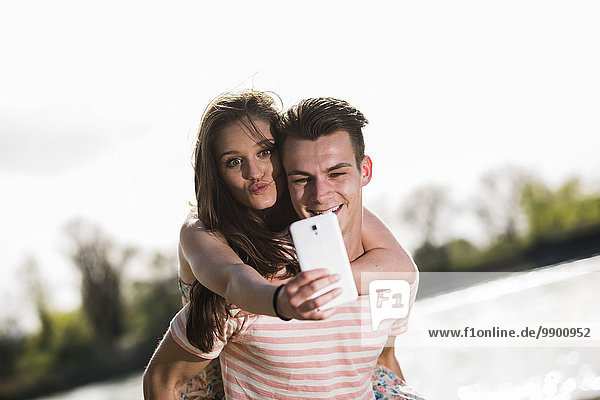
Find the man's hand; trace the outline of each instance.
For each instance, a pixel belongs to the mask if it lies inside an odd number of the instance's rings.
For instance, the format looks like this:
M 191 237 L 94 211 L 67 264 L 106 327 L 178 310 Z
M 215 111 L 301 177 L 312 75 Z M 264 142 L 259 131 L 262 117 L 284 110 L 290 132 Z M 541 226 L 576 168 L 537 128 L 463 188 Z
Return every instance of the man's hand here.
M 331 284 L 340 280 L 340 276 L 336 274 L 330 275 L 328 269 L 316 269 L 302 272 L 287 282 L 282 290 L 279 291 L 277 302 L 277 308 L 280 314 L 284 317 L 305 320 L 319 320 L 328 318 L 335 312 L 333 308 L 322 312 L 318 308 L 324 305 L 341 294 L 342 288 L 336 288 L 313 299 L 309 299 L 315 292 L 330 285 Z

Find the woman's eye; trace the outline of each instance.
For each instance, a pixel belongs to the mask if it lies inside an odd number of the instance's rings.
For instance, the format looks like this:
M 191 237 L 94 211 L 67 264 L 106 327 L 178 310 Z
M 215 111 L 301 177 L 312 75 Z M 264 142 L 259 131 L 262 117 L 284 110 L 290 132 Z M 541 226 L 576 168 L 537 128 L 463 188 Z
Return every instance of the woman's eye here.
M 303 178 L 301 178 L 293 180 L 293 183 L 307 183 L 309 180 L 309 178 L 307 177 Z
M 241 164 L 241 159 L 237 158 L 232 158 L 234 159 L 231 159 L 226 162 L 226 166 L 232 168 L 237 166 Z
M 264 149 L 260 151 L 258 155 L 260 156 L 258 157 L 267 157 L 271 155 L 272 153 L 272 149 Z

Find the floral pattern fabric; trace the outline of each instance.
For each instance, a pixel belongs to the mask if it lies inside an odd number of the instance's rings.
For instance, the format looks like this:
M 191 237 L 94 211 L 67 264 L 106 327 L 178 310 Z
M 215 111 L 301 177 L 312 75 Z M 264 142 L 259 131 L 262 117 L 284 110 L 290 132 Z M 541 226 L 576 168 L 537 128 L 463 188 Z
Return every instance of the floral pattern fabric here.
M 225 398 L 220 363 L 218 358 L 217 358 L 211 361 L 208 366 L 204 368 L 201 372 L 185 384 L 182 388 L 180 394 L 180 400 L 220 400 Z
M 373 389 L 376 400 L 424 400 L 424 398 L 408 385 L 390 369 L 382 365 L 376 365 L 372 375 Z

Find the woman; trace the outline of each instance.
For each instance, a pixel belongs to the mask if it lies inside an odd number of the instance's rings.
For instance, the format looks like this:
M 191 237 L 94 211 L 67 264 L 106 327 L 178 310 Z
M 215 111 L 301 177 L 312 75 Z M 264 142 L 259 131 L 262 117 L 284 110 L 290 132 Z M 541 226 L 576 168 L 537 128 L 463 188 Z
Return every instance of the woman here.
M 197 215 L 190 216 L 182 228 L 179 249 L 180 273 L 180 286 L 184 295 L 190 290 L 192 301 L 188 318 L 187 333 L 189 340 L 199 349 L 210 350 L 214 332 L 221 332 L 232 303 L 251 313 L 299 319 L 325 319 L 335 310 L 317 311 L 318 307 L 340 294 L 337 289 L 310 300 L 314 292 L 338 279 L 323 270 L 300 273 L 294 260 L 291 244 L 285 230 L 296 217 L 291 208 L 282 171 L 270 126 L 279 117 L 272 98 L 263 93 L 246 92 L 238 95 L 220 97 L 207 108 L 199 132 L 195 155 Z M 384 225 L 371 213 L 365 210 L 363 244 L 366 254 L 352 263 L 355 276 L 376 266 L 397 265 L 400 258 L 407 270 L 414 273 L 414 265 Z M 201 388 L 203 398 L 219 398 L 220 394 L 218 365 L 214 361 L 201 374 L 192 380 L 184 390 L 189 395 Z M 277 287 L 269 282 L 275 278 L 288 282 L 285 290 L 279 291 L 277 298 L 272 299 Z

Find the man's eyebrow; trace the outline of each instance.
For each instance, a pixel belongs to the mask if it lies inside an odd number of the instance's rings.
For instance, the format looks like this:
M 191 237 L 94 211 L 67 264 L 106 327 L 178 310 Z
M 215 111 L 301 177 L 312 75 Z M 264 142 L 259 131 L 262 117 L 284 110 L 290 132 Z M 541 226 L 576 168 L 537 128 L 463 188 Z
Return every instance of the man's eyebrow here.
M 326 172 L 330 172 L 337 169 L 348 167 L 352 167 L 354 166 L 350 163 L 345 162 L 341 162 L 327 169 Z
M 311 175 L 307 172 L 302 171 L 298 170 L 292 170 L 288 172 L 287 171 L 287 176 L 300 175 L 310 176 Z
M 353 164 L 346 162 L 341 162 L 331 167 L 327 168 L 325 172 L 328 173 L 335 170 L 342 168 L 351 167 L 353 167 Z M 311 174 L 307 172 L 299 170 L 292 170 L 287 173 L 287 176 L 299 175 L 310 176 Z

